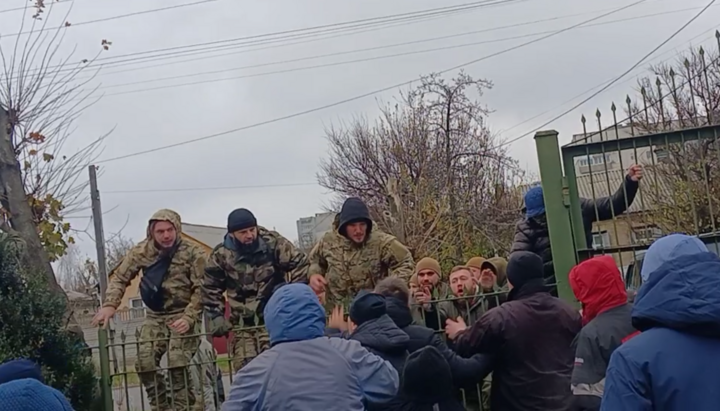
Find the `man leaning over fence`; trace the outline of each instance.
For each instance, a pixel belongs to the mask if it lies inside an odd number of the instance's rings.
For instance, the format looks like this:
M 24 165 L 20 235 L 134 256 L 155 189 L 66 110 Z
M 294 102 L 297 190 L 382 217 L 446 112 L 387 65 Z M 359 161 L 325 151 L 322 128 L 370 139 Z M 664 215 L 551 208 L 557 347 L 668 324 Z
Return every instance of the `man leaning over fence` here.
M 200 286 L 205 263 L 205 253 L 197 246 L 181 239 L 181 217 L 174 211 L 165 209 L 157 212 L 150 218 L 147 230 L 147 238 L 131 249 L 113 271 L 102 308 L 93 319 L 93 325 L 106 324 L 114 315 L 130 282 L 142 271 L 143 275 L 140 284 L 140 294 L 148 310 L 140 334 L 136 370 L 147 394 L 153 411 L 194 409 L 203 410 L 202 400 L 196 401 L 195 393 L 189 382 L 188 366 L 198 347 L 197 327 L 201 310 L 200 299 Z M 160 359 L 167 353 L 168 357 L 169 392 L 159 368 Z
M 263 309 L 276 287 L 286 282 L 307 282 L 307 272 L 309 265 L 307 257 L 288 240 L 278 233 L 259 226 L 255 217 L 248 209 L 236 209 L 229 214 L 227 227 L 228 231 L 223 242 L 215 247 L 208 261 L 203 284 L 203 305 L 210 315 L 213 336 L 226 336 L 237 324 L 247 329 L 236 335 L 232 345 L 232 364 L 235 372 L 257 355 L 269 348 L 269 341 L 266 333 L 255 328 L 264 325 Z M 224 315 L 224 296 L 226 291 L 231 311 L 229 322 Z
M 557 290 L 549 236 L 549 231 L 546 217 L 543 190 L 541 186 L 531 188 L 524 196 L 524 208 L 525 218 L 517 223 L 515 235 L 511 249 L 511 254 L 520 251 L 529 251 L 538 255 L 543 259 L 545 281 L 554 296 L 557 296 Z M 580 198 L 580 203 L 582 218 L 586 239 L 587 248 L 592 248 L 592 226 L 593 222 L 608 220 L 625 212 L 632 204 L 639 188 L 639 183 L 643 175 L 642 165 L 632 165 L 629 169 L 622 184 L 612 196 L 595 199 Z

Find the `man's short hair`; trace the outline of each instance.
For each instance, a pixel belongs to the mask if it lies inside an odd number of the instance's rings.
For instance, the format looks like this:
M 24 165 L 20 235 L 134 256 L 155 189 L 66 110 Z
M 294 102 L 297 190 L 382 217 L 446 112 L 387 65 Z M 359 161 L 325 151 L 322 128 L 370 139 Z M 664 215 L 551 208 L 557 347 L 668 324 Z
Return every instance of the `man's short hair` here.
M 380 281 L 376 286 L 374 292 L 381 295 L 388 297 L 396 298 L 404 302 L 409 302 L 410 298 L 410 293 L 407 284 L 401 279 L 394 277 L 389 277 Z

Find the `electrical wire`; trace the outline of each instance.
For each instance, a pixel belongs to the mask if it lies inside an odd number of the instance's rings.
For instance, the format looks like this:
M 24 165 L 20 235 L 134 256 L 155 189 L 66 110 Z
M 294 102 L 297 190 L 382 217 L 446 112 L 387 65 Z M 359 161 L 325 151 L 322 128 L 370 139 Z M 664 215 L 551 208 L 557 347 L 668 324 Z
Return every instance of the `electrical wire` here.
M 302 71 L 373 61 L 403 57 L 413 55 L 445 51 L 468 47 L 531 37 L 555 32 L 554 30 L 546 31 L 494 39 L 413 51 L 335 62 L 295 68 L 222 78 L 208 79 L 199 81 L 132 90 L 104 95 L 105 97 L 145 92 L 178 87 L 249 78 Z M 271 66 L 344 55 L 385 49 L 467 35 L 467 33 L 461 33 L 452 35 L 372 47 L 298 58 L 243 66 L 232 68 L 190 73 L 179 75 L 141 80 L 98 87 L 97 90 L 101 90 L 173 80 L 216 74 L 221 74 L 241 70 Z M 577 29 L 631 21 L 696 9 L 701 7 L 692 8 L 644 15 L 628 18 L 586 25 Z
M 201 0 L 194 2 L 175 5 L 159 8 L 135 12 L 103 18 L 93 20 L 83 21 L 75 23 L 69 23 L 69 25 L 65 25 L 53 27 L 47 27 L 35 30 L 8 34 L 5 34 L 1 37 L 6 38 L 16 37 L 23 35 L 34 34 L 46 31 L 56 30 L 78 26 L 121 19 L 141 15 L 171 10 L 208 3 L 220 1 L 221 0 Z
M 268 184 L 254 185 L 225 186 L 215 187 L 176 188 L 143 189 L 129 190 L 115 190 L 103 191 L 103 194 L 116 194 L 139 193 L 169 192 L 208 191 L 226 190 L 247 189 L 267 188 L 286 187 L 314 186 L 318 183 L 310 182 L 303 183 Z
M 565 116 L 605 91 L 639 66 L 647 59 L 683 31 L 710 8 L 717 0 L 711 0 L 706 6 L 666 39 L 644 56 L 626 71 L 602 87 L 602 88 L 564 112 L 534 129 L 526 133 L 519 136 L 503 142 L 499 147 L 511 144 L 523 138 L 533 134 L 541 129 Z M 586 135 L 585 139 L 589 138 Z
M 519 122 L 508 128 L 501 130 L 500 133 L 505 133 L 540 117 L 566 105 L 566 104 L 574 102 L 588 93 L 592 92 L 606 84 L 607 82 L 612 81 L 612 77 L 574 96 L 551 108 Z M 717 31 L 720 26 L 715 26 L 687 40 L 682 46 L 684 49 L 688 47 L 686 43 L 692 44 L 694 40 L 707 35 L 708 32 L 716 31 L 716 36 L 720 37 L 720 35 Z M 661 53 L 651 60 L 655 60 L 666 54 L 672 53 L 676 53 L 681 46 L 679 46 Z M 701 40 L 701 44 L 713 37 L 713 33 L 709 36 Z M 635 79 L 630 78 L 618 84 L 624 84 Z M 661 61 L 661 64 L 666 62 L 671 59 L 666 59 Z M 670 58 L 676 58 L 674 56 Z
M 97 164 L 105 163 L 138 156 L 211 139 L 241 131 L 259 127 L 265 125 L 274 123 L 320 111 L 387 91 L 399 88 L 410 84 L 419 79 L 415 78 L 414 79 L 351 97 L 331 103 L 283 116 L 220 132 L 193 139 L 119 156 L 97 161 Z M 611 11 L 572 25 L 552 33 L 506 49 L 439 71 L 438 74 L 441 74 L 457 70 L 500 55 L 505 54 L 523 47 L 545 40 L 576 28 L 630 8 L 643 3 L 648 0 L 638 0 L 628 5 L 620 7 Z

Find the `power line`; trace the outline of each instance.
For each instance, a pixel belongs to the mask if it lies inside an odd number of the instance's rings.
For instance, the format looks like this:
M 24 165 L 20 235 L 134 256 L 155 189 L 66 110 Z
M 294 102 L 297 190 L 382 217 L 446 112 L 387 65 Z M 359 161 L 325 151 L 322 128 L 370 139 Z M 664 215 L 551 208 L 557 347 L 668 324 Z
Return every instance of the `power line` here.
M 119 15 L 103 18 L 93 20 L 83 21 L 75 23 L 71 23 L 67 26 L 47 27 L 39 29 L 16 33 L 6 34 L 2 36 L 6 38 L 15 37 L 22 35 L 33 34 L 46 31 L 63 29 L 71 27 L 97 23 L 120 19 L 158 12 L 166 11 L 176 9 L 192 6 L 213 2 L 219 1 L 221 0 L 201 0 L 195 2 L 169 6 L 154 9 L 146 10 Z
M 216 51 L 239 46 L 252 46 L 310 37 L 332 33 L 341 33 L 345 31 L 373 27 L 377 28 L 385 25 L 426 19 L 434 17 L 441 17 L 480 9 L 495 6 L 529 1 L 531 0 L 482 0 L 477 2 L 417 11 L 342 22 L 254 35 L 222 40 L 156 49 L 118 55 L 97 58 L 85 66 L 85 68 L 96 67 L 95 63 L 109 61 L 96 66 L 100 68 L 127 62 L 136 62 L 152 61 L 159 58 L 199 54 L 198 52 Z M 59 69 L 55 71 L 64 71 L 75 70 L 75 68 L 68 68 L 63 64 L 49 66 L 45 69 Z M 125 60 L 118 60 L 126 57 L 133 57 Z M 160 52 L 169 52 L 164 54 L 156 54 Z M 241 42 L 239 45 L 231 43 Z
M 546 114 L 575 101 L 579 98 L 601 87 L 613 79 L 611 78 L 600 83 L 578 94 L 551 108 L 519 122 L 508 128 L 500 131 L 501 133 L 505 133 Z M 716 31 L 720 26 L 716 26 L 705 31 L 689 39 L 686 43 L 690 43 L 712 31 Z M 678 46 L 673 49 L 666 50 L 665 52 L 661 53 L 651 60 L 656 60 L 659 56 L 678 51 L 676 50 L 682 46 Z M 632 78 L 619 83 L 623 84 L 633 80 Z M 712 33 L 708 38 L 703 38 L 702 43 L 712 37 Z M 670 59 L 662 60 L 663 63 L 668 61 Z M 682 47 L 686 48 L 687 47 L 684 43 Z
M 534 133 L 538 131 L 568 114 L 597 96 L 612 86 L 640 65 L 657 51 L 669 42 L 709 9 L 714 4 L 716 0 L 711 0 L 707 5 L 694 16 L 662 42 L 639 60 L 631 67 L 619 76 L 612 80 L 599 90 L 564 112 L 538 127 L 526 133 L 502 143 L 499 147 L 510 144 Z
M 165 188 L 153 189 L 118 190 L 103 191 L 103 194 L 116 194 L 139 193 L 170 192 L 206 191 L 229 190 L 250 189 L 265 188 L 288 187 L 311 186 L 319 185 L 317 183 L 309 182 L 304 183 L 271 184 L 253 185 L 225 186 L 215 187 L 176 188 L 164 189 Z
M 141 151 L 98 161 L 97 163 L 104 163 L 155 152 L 215 138 L 236 132 L 258 127 L 269 124 L 278 122 L 316 112 L 357 100 L 386 91 L 409 85 L 418 79 L 414 79 L 359 95 L 310 109 L 248 125 L 216 133 L 193 139 Z M 544 40 L 565 32 L 630 8 L 639 4 L 643 3 L 648 0 L 638 0 L 629 5 L 618 8 L 608 12 L 541 37 L 473 60 L 439 71 L 438 74 L 441 74 L 459 69 L 515 50 Z
M 153 87 L 108 94 L 104 96 L 113 96 L 171 88 L 249 78 L 308 70 L 387 59 L 403 57 L 412 55 L 452 50 L 456 49 L 537 36 L 555 32 L 555 30 L 545 31 L 514 36 L 441 47 L 356 59 L 274 71 L 256 73 L 245 75 L 223 78 L 209 79 L 193 82 Z M 324 54 L 272 62 L 262 63 L 232 68 L 191 73 L 187 74 L 142 80 L 132 82 L 108 85 L 99 87 L 98 90 L 152 83 L 163 81 L 174 80 L 213 74 L 220 74 L 234 71 L 285 64 L 303 61 L 385 49 L 461 36 L 466 35 L 475 31 L 406 42 Z M 670 14 L 696 9 L 701 7 L 690 8 L 644 15 L 586 25 L 578 29 L 609 24 L 624 22 Z

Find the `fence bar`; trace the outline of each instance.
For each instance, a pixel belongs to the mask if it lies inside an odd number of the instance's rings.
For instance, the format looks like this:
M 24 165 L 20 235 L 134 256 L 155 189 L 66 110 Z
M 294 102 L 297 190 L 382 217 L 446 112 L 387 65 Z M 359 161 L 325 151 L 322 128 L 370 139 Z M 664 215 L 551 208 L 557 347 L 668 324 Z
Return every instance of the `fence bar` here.
M 566 301 L 575 304 L 576 300 L 568 282 L 568 273 L 576 263 L 576 253 L 569 250 L 575 250 L 569 209 L 564 203 L 564 181 L 557 130 L 536 132 L 535 139 L 543 191 L 551 248 L 556 281 L 559 296 Z
M 109 343 L 107 330 L 101 326 L 98 330 L 98 343 L 100 366 L 100 391 L 104 411 L 109 411 L 113 410 L 112 379 L 110 369 L 110 358 L 108 345 Z

